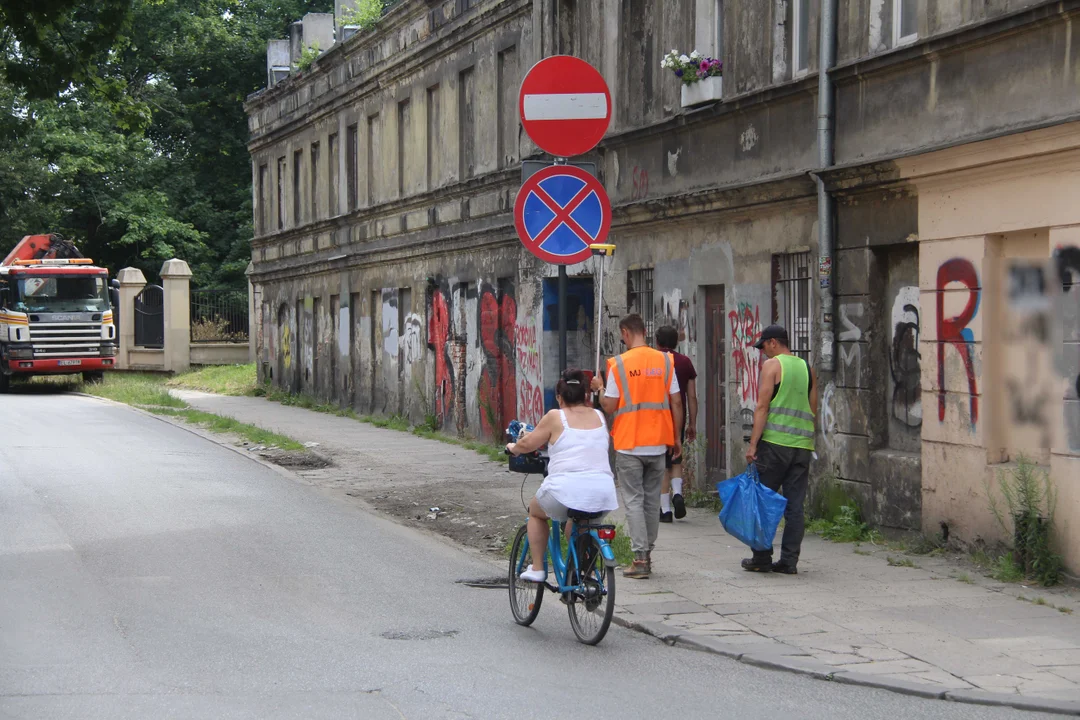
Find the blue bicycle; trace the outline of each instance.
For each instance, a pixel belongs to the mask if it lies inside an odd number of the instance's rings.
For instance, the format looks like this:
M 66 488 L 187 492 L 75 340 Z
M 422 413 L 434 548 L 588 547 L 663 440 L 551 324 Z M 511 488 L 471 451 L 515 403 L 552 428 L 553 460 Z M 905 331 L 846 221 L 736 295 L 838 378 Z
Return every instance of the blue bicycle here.
M 563 523 L 552 520 L 543 569 L 552 571 L 544 583 L 526 582 L 518 576 L 530 563 L 531 557 L 526 524 L 519 528 L 512 545 L 510 556 L 508 579 L 511 609 L 516 623 L 525 626 L 531 625 L 539 613 L 545 589 L 560 595 L 568 609 L 571 626 L 580 642 L 591 645 L 597 645 L 607 633 L 614 613 L 615 597 L 615 555 L 609 543 L 615 539 L 616 526 L 597 522 L 605 513 L 587 513 L 570 509 L 568 516 L 572 525 L 563 548 Z M 511 470 L 524 473 L 541 472 L 546 475 L 546 459 L 536 452 L 511 461 Z M 512 424 L 508 434 L 516 441 L 522 427 Z M 553 573 L 555 584 L 550 582 Z

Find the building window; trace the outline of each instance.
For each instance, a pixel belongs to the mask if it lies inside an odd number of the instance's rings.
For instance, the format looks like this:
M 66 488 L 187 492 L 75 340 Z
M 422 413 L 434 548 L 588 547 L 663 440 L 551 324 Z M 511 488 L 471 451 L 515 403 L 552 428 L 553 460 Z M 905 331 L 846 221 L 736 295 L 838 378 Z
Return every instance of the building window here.
M 293 226 L 300 226 L 302 218 L 302 185 L 301 183 L 303 150 L 294 150 L 293 167 L 293 183 L 292 187 L 293 203 Z
M 277 168 L 277 225 L 279 231 L 285 228 L 286 200 L 285 196 L 286 192 L 285 188 L 286 180 L 286 158 L 283 156 L 278 159 Z
M 338 181 L 339 173 L 338 136 L 336 133 L 328 136 L 328 161 L 327 165 L 328 175 L 328 212 L 330 217 L 336 216 L 339 212 L 338 202 L 339 192 Z
M 318 219 L 318 193 L 317 191 L 319 179 L 319 155 L 320 147 L 318 142 L 311 143 L 310 150 L 310 219 L 314 221 Z
M 806 74 L 809 70 L 809 25 L 809 10 L 810 0 L 794 0 L 793 7 L 793 31 L 792 54 L 795 77 Z
M 647 341 L 652 344 L 654 337 L 653 268 L 644 268 L 642 269 L 632 270 L 627 273 L 627 308 L 629 314 L 639 314 L 645 322 Z
M 895 47 L 915 41 L 918 36 L 917 0 L 893 0 L 893 46 Z
M 791 345 L 790 350 L 795 354 L 810 362 L 811 358 L 810 326 L 811 322 L 811 252 L 773 255 L 773 322 L 787 328 Z
M 347 196 L 348 208 L 350 212 L 356 210 L 358 206 L 357 175 L 358 155 L 358 131 L 356 123 L 347 127 L 347 146 L 346 150 L 347 168 Z

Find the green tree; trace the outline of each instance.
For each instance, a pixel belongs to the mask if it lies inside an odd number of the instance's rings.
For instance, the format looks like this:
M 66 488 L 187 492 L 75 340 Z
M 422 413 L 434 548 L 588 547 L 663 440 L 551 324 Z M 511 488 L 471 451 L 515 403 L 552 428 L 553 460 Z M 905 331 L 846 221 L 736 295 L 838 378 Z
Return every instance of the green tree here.
M 94 73 L 70 85 L 53 100 L 38 99 L 23 87 L 0 77 L 0 106 L 9 111 L 0 123 L 0 154 L 12 156 L 11 170 L 0 166 L 0 242 L 7 248 L 27 232 L 59 231 L 79 241 L 90 256 L 114 269 L 133 264 L 153 278 L 163 260 L 175 255 L 191 263 L 197 284 L 241 287 L 249 258 L 252 229 L 251 175 L 244 98 L 265 85 L 266 40 L 284 35 L 290 22 L 308 12 L 328 9 L 328 0 L 135 0 L 122 32 Z
M 0 55 L 3 59 L 3 70 L 9 82 L 26 91 L 34 98 L 50 97 L 67 88 L 70 84 L 83 81 L 93 74 L 93 67 L 108 51 L 120 34 L 129 16 L 132 0 L 98 0 L 94 3 L 83 0 L 0 0 Z

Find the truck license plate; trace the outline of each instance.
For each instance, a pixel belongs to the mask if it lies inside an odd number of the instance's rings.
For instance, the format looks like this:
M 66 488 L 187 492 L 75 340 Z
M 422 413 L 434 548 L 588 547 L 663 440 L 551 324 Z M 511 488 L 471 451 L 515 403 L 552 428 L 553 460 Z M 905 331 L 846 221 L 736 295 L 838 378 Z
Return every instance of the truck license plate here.
M 75 359 L 69 360 L 59 360 L 58 363 L 59 366 L 77 366 L 81 365 L 81 360 Z

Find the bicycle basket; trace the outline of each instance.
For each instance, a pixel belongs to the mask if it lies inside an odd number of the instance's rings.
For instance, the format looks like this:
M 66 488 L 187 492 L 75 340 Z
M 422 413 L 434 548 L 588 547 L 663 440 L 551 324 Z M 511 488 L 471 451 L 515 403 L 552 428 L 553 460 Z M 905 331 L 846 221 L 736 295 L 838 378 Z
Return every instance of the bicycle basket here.
M 544 474 L 547 466 L 547 459 L 541 456 L 537 453 L 529 453 L 531 454 L 516 456 L 510 456 L 509 461 L 509 471 L 526 474 Z

